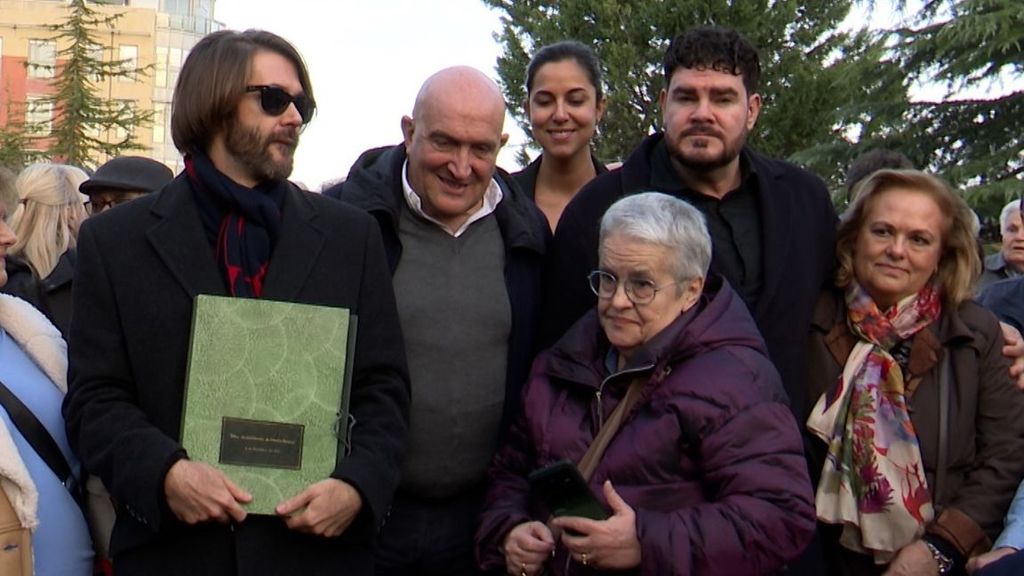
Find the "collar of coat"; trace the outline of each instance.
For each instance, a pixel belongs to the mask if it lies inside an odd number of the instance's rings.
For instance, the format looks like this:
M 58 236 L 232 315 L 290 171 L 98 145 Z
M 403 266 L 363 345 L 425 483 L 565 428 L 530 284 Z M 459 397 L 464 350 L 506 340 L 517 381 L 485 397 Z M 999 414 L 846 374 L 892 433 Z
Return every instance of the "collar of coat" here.
M 709 274 L 701 298 L 697 305 L 681 315 L 642 346 L 638 347 L 622 370 L 607 376 L 615 380 L 653 371 L 656 382 L 667 376 L 671 366 L 689 357 L 725 346 L 741 346 L 751 348 L 767 356 L 765 345 L 745 305 L 725 279 L 716 274 Z M 549 351 L 546 372 L 550 376 L 594 387 L 605 378 L 604 362 L 610 345 L 600 325 L 597 311 L 594 307 L 578 321 Z
M 59 332 L 44 316 L 28 303 L 12 295 L 0 294 L 0 326 L 37 365 L 61 392 L 66 392 L 66 374 L 67 366 L 66 345 Z M 38 494 L 30 475 L 21 458 L 5 422 L 0 422 L 0 489 L 4 490 L 23 527 L 34 529 L 38 524 Z
M 404 144 L 377 148 L 366 151 L 356 160 L 347 178 L 341 185 L 340 199 L 370 212 L 385 215 L 391 227 L 397 229 L 399 216 L 405 202 L 401 181 L 402 168 L 407 158 Z M 541 255 L 545 254 L 549 232 L 546 220 L 535 205 L 509 174 L 500 168 L 496 168 L 493 177 L 502 190 L 502 200 L 495 209 L 494 214 L 508 248 L 529 250 Z
M 958 341 L 973 339 L 973 333 L 956 313 L 951 314 L 944 310 L 938 321 L 913 335 L 907 368 L 910 375 L 910 380 L 907 385 L 907 397 L 911 398 L 919 385 L 923 376 L 933 368 L 942 357 L 944 347 Z M 825 334 L 824 342 L 835 360 L 840 366 L 844 365 L 858 339 L 849 329 L 846 319 L 846 308 L 843 302 L 843 293 L 838 288 L 821 293 L 812 320 L 812 329 Z

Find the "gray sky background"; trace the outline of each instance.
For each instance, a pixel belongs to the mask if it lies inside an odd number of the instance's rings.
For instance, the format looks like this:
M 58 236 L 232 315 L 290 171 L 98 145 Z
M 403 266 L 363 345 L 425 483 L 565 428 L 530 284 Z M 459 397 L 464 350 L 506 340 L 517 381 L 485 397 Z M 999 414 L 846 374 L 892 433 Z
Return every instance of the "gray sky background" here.
M 361 152 L 372 147 L 401 142 L 400 118 L 411 112 L 416 93 L 424 80 L 433 72 L 451 65 L 471 65 L 496 78 L 494 67 L 499 47 L 492 34 L 499 26 L 499 16 L 478 0 L 336 0 L 217 0 L 215 17 L 231 29 L 260 28 L 275 32 L 293 43 L 306 59 L 318 104 L 317 115 L 301 137 L 292 178 L 315 190 L 324 181 L 343 177 Z M 504 128 L 511 136 L 499 159 L 500 166 L 515 170 L 514 152 L 527 138 L 508 117 Z

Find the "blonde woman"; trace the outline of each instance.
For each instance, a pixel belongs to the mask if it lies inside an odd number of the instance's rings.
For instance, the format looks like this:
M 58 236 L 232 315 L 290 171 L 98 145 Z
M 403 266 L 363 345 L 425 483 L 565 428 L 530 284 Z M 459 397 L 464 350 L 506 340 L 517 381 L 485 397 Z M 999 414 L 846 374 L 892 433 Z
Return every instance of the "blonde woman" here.
M 54 323 L 66 339 L 71 317 L 71 285 L 74 267 L 74 251 L 79 225 L 87 216 L 85 205 L 86 197 L 79 193 L 79 185 L 89 177 L 79 168 L 59 164 L 39 163 L 25 168 L 16 179 L 19 203 L 10 221 L 19 240 L 9 250 L 6 268 L 10 280 L 2 291 L 18 296 L 34 305 Z

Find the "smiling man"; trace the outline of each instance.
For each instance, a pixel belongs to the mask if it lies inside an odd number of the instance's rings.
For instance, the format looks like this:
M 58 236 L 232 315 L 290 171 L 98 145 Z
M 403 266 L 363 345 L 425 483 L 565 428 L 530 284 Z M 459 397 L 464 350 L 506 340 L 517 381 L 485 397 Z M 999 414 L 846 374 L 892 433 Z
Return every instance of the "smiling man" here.
M 745 143 L 761 112 L 762 98 L 758 92 L 761 70 L 757 51 L 745 37 L 730 28 L 713 26 L 693 28 L 673 40 L 664 57 L 665 88 L 660 95 L 663 131 L 646 138 L 620 168 L 593 180 L 570 202 L 560 221 L 551 247 L 545 281 L 542 344 L 551 343 L 596 302 L 587 284 L 587 274 L 597 266 L 598 225 L 603 212 L 620 197 L 640 191 L 661 191 L 689 201 L 705 215 L 713 243 L 712 270 L 725 276 L 747 304 L 767 344 L 770 356 L 782 375 L 795 415 L 801 416 L 804 400 L 801 388 L 804 344 L 818 292 L 828 280 L 833 258 L 835 217 L 825 185 L 818 177 L 794 165 L 758 154 Z
M 532 357 L 539 304 L 540 271 L 549 229 L 543 216 L 506 173 L 496 168 L 497 154 L 508 136 L 502 133 L 505 107 L 497 84 L 475 69 L 455 66 L 436 73 L 422 85 L 411 115 L 401 119 L 404 144 L 365 152 L 357 161 L 345 182 L 325 193 L 369 211 L 383 228 L 408 357 L 413 398 L 408 449 L 395 502 L 380 536 L 376 570 L 378 575 L 474 575 L 473 536 L 482 498 L 485 473 L 499 436 L 519 402 L 519 393 Z
M 299 189 L 287 181 L 302 128 L 311 120 L 316 104 L 302 57 L 283 39 L 267 31 L 224 31 L 206 36 L 193 48 L 182 68 L 175 91 L 171 126 L 174 143 L 185 156 L 186 170 L 163 189 L 90 218 L 81 229 L 70 346 L 70 385 L 64 408 L 71 443 L 88 470 L 102 479 L 119 507 L 110 549 L 118 574 L 372 574 L 372 543 L 396 487 L 407 422 L 408 380 L 395 303 L 378 226 L 362 212 Z M 246 489 L 209 464 L 191 460 L 179 441 L 194 297 L 200 294 L 269 299 L 348 308 L 360 317 L 350 396 L 353 421 L 350 451 L 327 477 L 276 504 L 275 515 L 247 515 L 244 505 L 253 499 Z M 252 360 L 237 359 L 245 369 Z

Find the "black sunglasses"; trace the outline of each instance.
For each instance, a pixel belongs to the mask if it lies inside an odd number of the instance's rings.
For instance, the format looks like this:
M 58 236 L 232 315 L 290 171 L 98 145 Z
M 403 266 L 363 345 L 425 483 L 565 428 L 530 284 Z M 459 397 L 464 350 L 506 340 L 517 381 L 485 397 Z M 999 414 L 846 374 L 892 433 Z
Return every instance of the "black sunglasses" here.
M 302 124 L 308 123 L 311 119 L 311 103 L 304 93 L 294 97 L 279 86 L 267 85 L 251 85 L 246 87 L 246 92 L 260 92 L 260 105 L 264 112 L 272 116 L 279 116 L 285 112 L 290 104 L 294 104 L 302 119 Z

